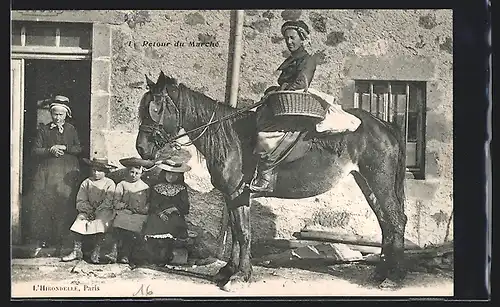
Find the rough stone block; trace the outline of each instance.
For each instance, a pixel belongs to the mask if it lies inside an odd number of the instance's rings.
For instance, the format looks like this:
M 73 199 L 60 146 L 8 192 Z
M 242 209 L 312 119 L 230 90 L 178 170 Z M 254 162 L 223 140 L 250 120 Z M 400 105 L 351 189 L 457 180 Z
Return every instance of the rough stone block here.
M 102 92 L 109 93 L 110 89 L 111 62 L 108 60 L 101 60 L 97 59 L 92 61 L 92 65 L 91 88 L 92 93 L 97 93 Z
M 92 47 L 92 58 L 107 57 L 111 57 L 111 30 L 109 25 L 103 24 L 93 24 Z
M 110 116 L 109 111 L 110 95 L 106 94 L 97 94 L 93 93 L 91 97 L 91 112 L 90 125 L 91 129 L 109 129 L 109 124 Z
M 90 156 L 91 158 L 96 157 L 102 158 L 103 157 L 107 157 L 108 154 L 106 138 L 105 132 L 99 129 L 91 129 L 90 140 L 90 146 L 91 150 L 90 151 Z

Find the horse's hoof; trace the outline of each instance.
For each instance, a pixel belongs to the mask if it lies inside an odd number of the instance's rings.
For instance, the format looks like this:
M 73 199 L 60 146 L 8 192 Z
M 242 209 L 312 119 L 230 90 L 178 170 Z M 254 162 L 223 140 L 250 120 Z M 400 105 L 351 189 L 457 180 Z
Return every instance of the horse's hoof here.
M 212 281 L 220 287 L 221 287 L 226 284 L 229 280 L 229 276 L 223 275 L 225 274 L 218 273 L 212 277 Z
M 227 266 L 227 265 L 223 267 L 213 276 L 212 280 L 216 283 L 219 284 L 224 283 L 224 284 L 228 282 L 230 277 L 230 276 L 234 274 L 234 271 L 231 266 Z
M 229 278 L 228 281 L 223 284 L 220 284 L 219 287 L 224 291 L 230 292 L 234 292 L 240 290 L 241 290 L 249 286 L 250 280 L 250 276 L 241 272 L 239 272 Z
M 222 284 L 219 285 L 219 288 L 224 291 L 227 292 L 232 292 L 231 282 L 228 280 L 226 283 Z
M 212 277 L 212 279 L 215 283 L 219 283 L 225 280 L 228 281 L 231 274 L 227 268 L 223 267 Z
M 387 278 L 379 284 L 378 288 L 384 290 L 395 290 L 399 288 L 400 288 L 400 284 L 393 281 Z
M 382 274 L 376 270 L 372 272 L 368 278 L 368 283 L 375 284 L 379 284 L 383 282 L 386 278 L 385 274 Z

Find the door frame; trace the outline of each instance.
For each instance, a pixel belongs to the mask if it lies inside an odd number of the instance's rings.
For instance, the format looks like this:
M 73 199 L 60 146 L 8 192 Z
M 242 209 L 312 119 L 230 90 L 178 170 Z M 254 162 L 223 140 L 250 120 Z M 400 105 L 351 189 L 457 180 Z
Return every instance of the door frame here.
M 20 48 L 12 46 L 11 59 L 89 60 L 91 61 L 91 78 L 90 82 L 91 86 L 90 105 L 90 158 L 104 156 L 108 155 L 107 141 L 105 135 L 110 128 L 110 113 L 106 112 L 97 117 L 91 116 L 94 109 L 105 110 L 109 110 L 111 103 L 111 77 L 112 69 L 111 65 L 112 51 L 112 34 L 110 22 L 117 18 L 117 14 L 110 14 L 107 10 L 100 13 L 97 11 L 84 12 L 80 11 L 63 11 L 58 16 L 40 14 L 36 16 L 25 15 L 23 11 L 12 11 L 12 21 L 52 22 L 61 23 L 81 23 L 92 24 L 91 43 L 91 48 L 86 52 L 75 50 L 48 49 L 44 47 L 35 48 L 24 46 Z M 17 209 L 21 207 L 20 203 L 11 205 L 17 205 Z M 102 78 L 105 74 L 109 78 Z
M 11 100 L 11 153 L 11 226 L 11 244 L 21 244 L 23 235 L 22 230 L 23 228 L 21 214 L 23 210 L 22 199 L 23 185 L 22 187 L 23 169 L 23 145 L 24 139 L 23 135 L 24 119 L 24 114 L 25 70 L 26 60 L 36 59 L 45 60 L 65 60 L 90 61 L 90 55 L 83 56 L 80 54 L 50 54 L 17 52 L 11 54 L 11 89 L 12 93 Z M 14 71 L 15 67 L 19 67 L 17 70 L 19 74 L 19 83 L 17 90 L 14 85 L 15 80 Z M 13 96 L 18 94 L 18 98 Z
M 11 104 L 10 133 L 11 177 L 11 239 L 12 243 L 17 244 L 21 242 L 22 235 L 21 230 L 21 211 L 23 166 L 23 134 L 24 112 L 24 80 L 25 76 L 24 73 L 25 63 L 24 59 L 11 58 Z

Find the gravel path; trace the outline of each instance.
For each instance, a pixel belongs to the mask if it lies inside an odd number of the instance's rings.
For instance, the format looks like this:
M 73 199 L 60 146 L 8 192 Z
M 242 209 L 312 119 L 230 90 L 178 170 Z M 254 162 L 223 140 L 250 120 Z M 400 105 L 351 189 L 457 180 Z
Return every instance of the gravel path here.
M 453 296 L 453 278 L 444 274 L 430 274 L 418 272 L 409 273 L 404 286 L 400 289 L 393 291 L 382 290 L 369 286 L 365 282 L 373 267 L 359 264 L 337 265 L 326 267 L 284 267 L 272 268 L 255 265 L 252 283 L 243 286 L 239 285 L 232 287 L 229 292 L 220 289 L 209 280 L 225 262 L 217 261 L 209 265 L 194 267 L 160 268 L 149 267 L 132 269 L 127 265 L 116 264 L 104 265 L 93 265 L 83 262 L 62 263 L 56 258 L 39 258 L 35 259 L 12 259 L 12 298 L 43 297 L 179 297 L 214 296 L 385 296 Z

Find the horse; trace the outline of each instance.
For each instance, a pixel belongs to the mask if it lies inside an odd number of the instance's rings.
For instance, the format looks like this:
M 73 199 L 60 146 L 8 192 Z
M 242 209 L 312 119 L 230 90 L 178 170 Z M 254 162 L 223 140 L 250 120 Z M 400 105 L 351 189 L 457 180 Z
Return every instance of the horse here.
M 166 145 L 177 149 L 179 144 L 172 140 L 183 128 L 190 136 L 190 141 L 205 158 L 212 185 L 223 194 L 228 211 L 232 240 L 231 255 L 226 265 L 215 274 L 214 282 L 223 289 L 227 284 L 249 282 L 252 274 L 251 255 L 251 236 L 250 207 L 251 199 L 262 197 L 297 199 L 315 196 L 327 192 L 343 177 L 352 174 L 378 221 L 382 232 L 382 258 L 369 279 L 380 287 L 393 288 L 400 287 L 406 275 L 404 264 L 404 235 L 407 218 L 404 212 L 405 193 L 404 188 L 405 170 L 405 143 L 398 129 L 390 123 L 383 121 L 366 111 L 354 108 L 344 110 L 358 117 L 362 122 L 355 131 L 335 134 L 307 131 L 308 137 L 301 140 L 308 150 L 291 162 L 284 161 L 277 169 L 276 187 L 273 192 L 252 193 L 247 186 L 254 174 L 258 158 L 253 152 L 257 139 L 256 112 L 234 108 L 189 88 L 172 77 L 167 77 L 162 70 L 155 84 L 146 74 L 147 92 L 142 96 L 139 107 L 140 126 L 136 141 L 136 149 L 143 159 L 154 159 L 159 149 Z M 209 124 L 219 120 L 216 124 Z

